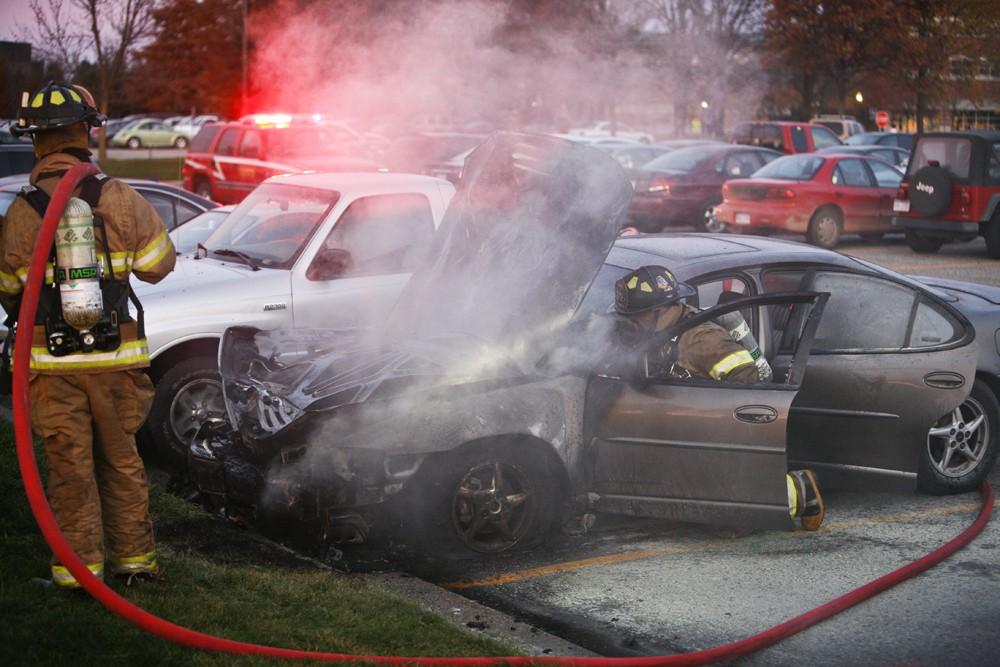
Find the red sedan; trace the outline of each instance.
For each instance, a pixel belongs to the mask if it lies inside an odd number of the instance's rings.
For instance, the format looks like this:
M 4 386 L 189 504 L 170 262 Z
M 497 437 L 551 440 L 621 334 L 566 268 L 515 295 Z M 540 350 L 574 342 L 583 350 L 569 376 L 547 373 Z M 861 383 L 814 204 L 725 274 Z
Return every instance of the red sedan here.
M 859 233 L 862 237 L 875 239 L 892 230 L 891 223 L 893 198 L 904 174 L 887 162 L 866 156 L 831 154 L 802 154 L 783 157 L 764 166 L 747 179 L 730 180 L 722 187 L 723 203 L 715 208 L 710 228 L 743 233 L 757 233 L 775 230 L 782 230 L 805 234 L 810 243 L 826 248 L 836 247 L 842 233 Z

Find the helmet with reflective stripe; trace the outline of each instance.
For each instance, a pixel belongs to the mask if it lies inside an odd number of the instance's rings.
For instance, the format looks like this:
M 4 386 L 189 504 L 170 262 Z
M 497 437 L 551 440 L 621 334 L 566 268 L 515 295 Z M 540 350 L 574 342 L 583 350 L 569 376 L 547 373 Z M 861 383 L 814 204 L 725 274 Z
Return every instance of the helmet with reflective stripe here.
M 615 282 L 615 308 L 618 313 L 625 315 L 633 315 L 658 307 L 672 304 L 695 294 L 695 289 L 686 283 L 678 281 L 669 270 L 661 266 L 642 266 Z
M 102 125 L 106 119 L 94 106 L 92 97 L 88 91 L 77 86 L 72 87 L 50 81 L 33 95 L 25 91 L 22 95 L 21 105 L 18 110 L 16 124 L 10 125 L 10 131 L 15 137 L 56 128 L 69 126 L 82 122 L 94 127 Z

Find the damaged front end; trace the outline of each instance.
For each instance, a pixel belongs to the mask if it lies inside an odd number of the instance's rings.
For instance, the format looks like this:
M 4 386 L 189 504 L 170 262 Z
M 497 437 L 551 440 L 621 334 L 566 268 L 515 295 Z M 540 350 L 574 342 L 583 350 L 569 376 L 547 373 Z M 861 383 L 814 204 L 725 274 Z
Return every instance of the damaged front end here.
M 265 331 L 250 327 L 232 327 L 226 331 L 221 344 L 220 366 L 229 422 L 209 422 L 200 430 L 189 448 L 189 471 L 209 505 L 221 509 L 234 518 L 257 523 L 263 516 L 279 513 L 316 526 L 323 541 L 354 542 L 366 540 L 371 519 L 368 510 L 398 492 L 419 467 L 422 456 L 361 445 L 355 438 L 381 409 L 360 414 L 356 407 L 368 401 L 389 402 L 404 391 L 460 382 L 464 379 L 443 373 L 448 361 L 432 359 L 456 350 L 454 341 L 443 345 L 411 345 L 407 351 L 363 342 L 364 332 L 349 330 L 287 330 Z M 339 436 L 320 433 L 324 422 L 337 416 L 342 424 Z M 307 455 L 316 444 L 322 444 L 322 454 Z
M 578 471 L 587 373 L 553 361 L 595 355 L 565 353 L 583 350 L 578 330 L 572 330 L 577 310 L 614 242 L 632 190 L 616 162 L 599 151 L 551 137 L 498 133 L 474 151 L 467 161 L 463 182 L 434 237 L 430 264 L 414 273 L 383 325 L 367 330 L 260 330 L 244 326 L 227 329 L 220 348 L 220 364 L 228 419 L 232 426 L 207 425 L 190 448 L 191 469 L 201 490 L 231 514 L 238 509 L 258 519 L 275 508 L 313 524 L 326 541 L 363 540 L 385 501 L 402 496 L 410 481 L 459 452 L 489 443 L 529 442 L 563 460 L 551 466 L 552 474 L 573 476 Z

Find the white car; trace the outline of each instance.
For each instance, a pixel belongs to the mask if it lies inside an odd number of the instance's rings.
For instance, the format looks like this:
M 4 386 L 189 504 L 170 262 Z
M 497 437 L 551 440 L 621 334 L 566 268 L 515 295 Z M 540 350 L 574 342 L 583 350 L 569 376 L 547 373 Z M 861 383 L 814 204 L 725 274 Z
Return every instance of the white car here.
M 224 329 L 237 324 L 266 328 L 353 327 L 376 321 L 390 308 L 412 271 L 426 259 L 429 243 L 455 190 L 452 183 L 424 175 L 376 173 L 299 174 L 273 177 L 264 182 L 228 215 L 194 256 L 178 256 L 176 270 L 155 286 L 133 280 L 133 286 L 143 306 L 156 392 L 145 432 L 155 451 L 168 462 L 184 455 L 188 441 L 204 421 L 224 418 L 224 405 L 217 370 L 217 346 Z
M 620 122 L 615 124 L 615 130 L 612 134 L 612 124 L 608 121 L 600 121 L 589 127 L 570 129 L 569 134 L 587 137 L 613 137 L 645 143 L 651 143 L 655 140 L 651 134 L 635 130 Z

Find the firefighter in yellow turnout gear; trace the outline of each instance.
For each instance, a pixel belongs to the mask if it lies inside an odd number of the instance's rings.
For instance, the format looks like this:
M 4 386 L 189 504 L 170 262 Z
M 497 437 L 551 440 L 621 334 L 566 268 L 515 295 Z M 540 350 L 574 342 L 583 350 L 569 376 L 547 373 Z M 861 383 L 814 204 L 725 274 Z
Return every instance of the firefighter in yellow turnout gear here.
M 720 325 L 710 321 L 687 329 L 671 345 L 672 350 L 663 354 L 671 358 L 671 376 L 681 378 L 689 377 L 710 379 L 721 382 L 754 383 L 761 381 L 761 371 L 751 352 L 735 339 Z M 669 270 L 660 266 L 643 266 L 621 278 L 615 283 L 615 308 L 618 313 L 633 318 L 647 333 L 661 332 L 699 312 L 684 301 L 697 292 L 692 286 L 676 280 Z M 789 512 L 793 518 L 800 518 L 805 530 L 818 530 L 825 515 L 825 506 L 812 470 L 796 470 L 786 474 Z
M 129 314 L 129 275 L 155 284 L 174 268 L 175 252 L 164 225 L 150 205 L 125 183 L 102 176 L 85 180 L 71 201 L 57 234 L 69 234 L 59 241 L 94 240 L 89 266 L 64 266 L 67 256 L 58 241 L 48 264 L 36 323 L 19 322 L 17 335 L 31 335 L 30 392 L 33 431 L 44 440 L 48 499 L 61 531 L 82 561 L 96 576 L 103 576 L 106 551 L 111 571 L 122 574 L 156 574 L 158 567 L 148 503 L 147 479 L 133 437 L 147 415 L 153 395 L 152 382 L 142 369 L 149 366 L 148 348 L 142 329 L 141 306 L 138 321 Z M 26 187 L 8 209 L 0 237 L 0 298 L 7 312 L 16 314 L 45 207 L 61 176 L 74 165 L 90 159 L 87 128 L 103 122 L 88 91 L 80 87 L 50 83 L 33 95 L 24 94 L 13 133 L 31 135 L 38 160 Z M 52 583 L 59 588 L 76 588 L 80 585 L 61 563 L 52 562 Z M 83 325 L 75 314 L 82 293 L 93 317 Z M 71 215 L 74 227 L 63 227 Z

